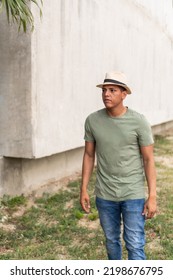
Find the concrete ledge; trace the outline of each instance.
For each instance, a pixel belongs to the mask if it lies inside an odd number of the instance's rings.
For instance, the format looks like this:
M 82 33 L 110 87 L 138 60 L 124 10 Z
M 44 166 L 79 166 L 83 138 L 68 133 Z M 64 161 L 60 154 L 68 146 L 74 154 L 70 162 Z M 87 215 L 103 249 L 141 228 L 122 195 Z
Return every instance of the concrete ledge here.
M 0 157 L 0 195 L 2 193 L 3 189 L 3 180 L 2 182 L 3 174 L 3 157 Z
M 52 187 L 56 192 L 56 188 L 58 189 L 62 186 L 63 182 L 67 180 L 70 176 L 74 176 L 77 174 L 81 174 L 82 162 L 84 147 L 68 151 L 48 157 L 46 157 L 39 159 L 27 159 L 5 158 L 0 158 L 0 196 L 3 196 L 4 194 L 14 196 L 14 195 L 27 194 L 33 192 L 42 190 L 43 191 L 46 189 L 47 192 L 52 192 Z
M 169 133 L 169 131 L 172 131 L 173 133 L 173 120 L 170 121 L 156 125 L 152 126 L 152 131 L 154 135 L 160 134 L 161 135 L 165 135 Z

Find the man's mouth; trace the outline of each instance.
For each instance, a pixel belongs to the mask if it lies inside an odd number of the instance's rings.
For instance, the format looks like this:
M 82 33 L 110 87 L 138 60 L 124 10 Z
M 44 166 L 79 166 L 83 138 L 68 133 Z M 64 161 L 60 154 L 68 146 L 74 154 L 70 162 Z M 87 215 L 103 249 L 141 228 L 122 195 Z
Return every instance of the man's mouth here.
M 104 102 L 107 103 L 111 102 L 111 100 L 107 99 L 105 99 Z

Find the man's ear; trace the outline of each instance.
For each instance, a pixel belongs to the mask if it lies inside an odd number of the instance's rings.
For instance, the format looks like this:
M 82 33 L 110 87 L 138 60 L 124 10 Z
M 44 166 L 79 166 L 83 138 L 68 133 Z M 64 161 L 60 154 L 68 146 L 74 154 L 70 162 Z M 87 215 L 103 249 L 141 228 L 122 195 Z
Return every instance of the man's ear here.
M 127 95 L 127 91 L 125 90 L 123 91 L 122 92 L 122 99 L 124 100 L 125 99 Z

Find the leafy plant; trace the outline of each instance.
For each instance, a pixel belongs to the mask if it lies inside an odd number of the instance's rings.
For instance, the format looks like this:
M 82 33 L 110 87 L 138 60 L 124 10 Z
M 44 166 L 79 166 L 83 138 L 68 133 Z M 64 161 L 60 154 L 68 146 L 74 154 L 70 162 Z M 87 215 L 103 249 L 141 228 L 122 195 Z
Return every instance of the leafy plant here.
M 7 18 L 8 22 L 10 23 L 12 19 L 12 21 L 17 23 L 19 27 L 19 31 L 20 30 L 22 26 L 24 32 L 28 31 L 27 30 L 27 26 L 30 25 L 32 31 L 34 28 L 34 18 L 29 5 L 31 2 L 35 3 L 38 7 L 40 11 L 40 16 L 42 15 L 42 11 L 39 4 L 38 5 L 38 0 L 0 0 L 0 10 L 1 12 L 4 8 L 6 10 Z M 39 1 L 41 5 L 43 4 L 42 0 L 39 0 Z

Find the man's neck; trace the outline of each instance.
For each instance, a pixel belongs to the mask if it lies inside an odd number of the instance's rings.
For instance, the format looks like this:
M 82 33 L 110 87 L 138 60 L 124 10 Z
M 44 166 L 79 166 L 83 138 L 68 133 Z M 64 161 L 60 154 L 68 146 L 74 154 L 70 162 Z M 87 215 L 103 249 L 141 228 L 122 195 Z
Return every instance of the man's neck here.
M 109 116 L 114 117 L 118 117 L 122 116 L 126 113 L 127 109 L 127 107 L 123 106 L 121 108 L 117 108 L 109 109 L 106 108 L 106 110 Z

